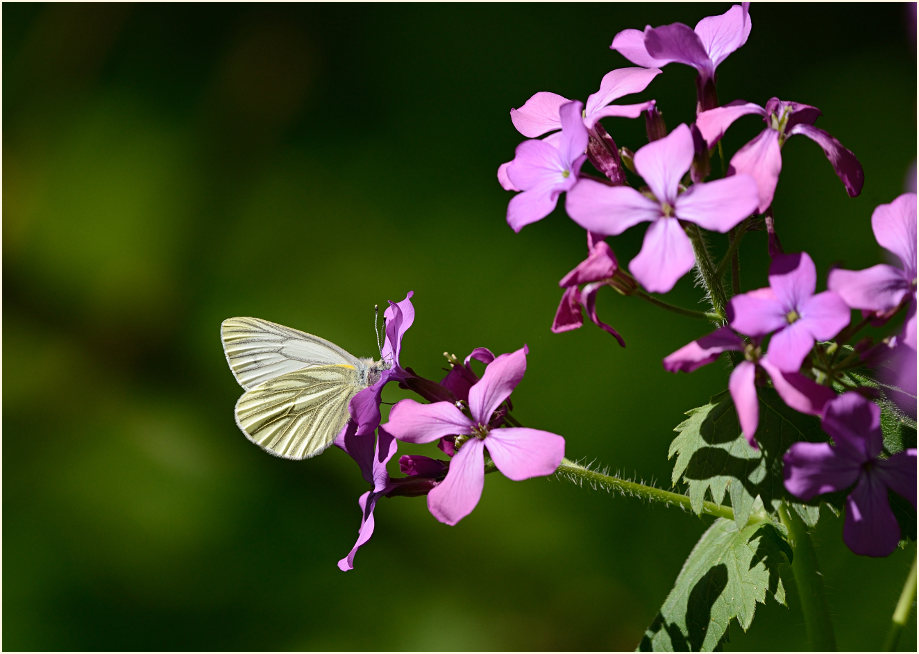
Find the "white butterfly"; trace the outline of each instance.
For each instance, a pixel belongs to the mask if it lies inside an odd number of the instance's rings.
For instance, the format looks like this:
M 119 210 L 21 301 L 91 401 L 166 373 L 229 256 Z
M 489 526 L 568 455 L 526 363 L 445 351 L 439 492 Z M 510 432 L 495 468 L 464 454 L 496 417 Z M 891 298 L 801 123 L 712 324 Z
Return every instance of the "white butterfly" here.
M 349 401 L 361 390 L 375 383 L 388 365 L 370 358 L 357 358 L 335 344 L 313 335 L 257 318 L 239 317 L 225 320 L 221 326 L 221 338 L 228 363 L 238 382 L 245 390 L 235 406 L 236 422 L 248 439 L 270 453 L 285 458 L 298 460 L 318 455 L 330 445 L 349 420 Z

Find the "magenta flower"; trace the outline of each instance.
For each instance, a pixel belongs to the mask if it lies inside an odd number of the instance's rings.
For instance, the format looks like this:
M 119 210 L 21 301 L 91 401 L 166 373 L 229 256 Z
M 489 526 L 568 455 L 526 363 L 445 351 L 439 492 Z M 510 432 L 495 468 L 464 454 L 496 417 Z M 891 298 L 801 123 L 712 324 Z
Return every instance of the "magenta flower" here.
M 373 385 L 358 392 L 351 401 L 349 408 L 352 419 L 358 424 L 357 435 L 372 433 L 380 423 L 380 413 L 379 408 L 383 386 L 390 381 L 400 381 L 409 375 L 400 367 L 399 360 L 402 338 L 414 319 L 414 310 L 411 300 L 414 291 L 409 291 L 404 300 L 398 303 L 389 302 L 390 306 L 384 311 L 385 336 L 381 354 L 382 360 L 390 366 L 382 372 L 379 379 Z
M 916 351 L 917 347 L 916 299 L 917 285 L 917 196 L 912 192 L 900 196 L 889 204 L 879 205 L 872 214 L 872 228 L 877 242 L 900 260 L 900 267 L 881 264 L 859 271 L 837 269 L 830 272 L 828 279 L 828 287 L 841 296 L 848 306 L 883 315 L 896 311 L 903 302 L 907 303 L 907 316 L 905 321 L 902 342 Z
M 615 36 L 610 48 L 616 50 L 632 63 L 649 68 L 659 68 L 669 63 L 682 63 L 698 70 L 697 85 L 700 110 L 718 105 L 714 93 L 714 82 L 718 65 L 748 40 L 752 25 L 746 2 L 741 6 L 735 5 L 723 14 L 704 18 L 698 22 L 694 30 L 681 23 L 675 23 L 654 28 L 647 26 L 643 32 L 635 29 L 623 30 Z
M 638 282 L 651 292 L 667 292 L 695 264 L 695 258 L 691 243 L 679 221 L 692 222 L 704 228 L 720 232 L 726 232 L 752 213 L 758 202 L 755 181 L 749 176 L 739 175 L 706 183 L 697 183 L 679 194 L 680 180 L 692 164 L 694 149 L 690 129 L 683 123 L 666 137 L 650 143 L 634 153 L 634 167 L 647 183 L 654 197 L 650 198 L 629 186 L 611 186 L 589 179 L 582 179 L 568 194 L 565 207 L 572 219 L 587 230 L 603 236 L 616 235 L 641 222 L 652 222 L 645 235 L 641 251 L 628 265 Z
M 588 97 L 584 110 L 583 123 L 589 130 L 601 119 L 607 117 L 617 117 L 636 118 L 644 111 L 654 106 L 654 100 L 636 104 L 624 105 L 612 105 L 611 103 L 624 96 L 643 91 L 648 85 L 661 71 L 655 68 L 624 68 L 611 71 L 603 77 L 599 90 Z M 562 128 L 559 112 L 561 106 L 572 101 L 560 95 L 550 92 L 538 92 L 529 98 L 523 106 L 510 111 L 512 121 L 516 129 L 523 135 L 529 138 L 534 138 Z
M 498 180 L 506 190 L 522 191 L 509 201 L 507 213 L 507 222 L 518 233 L 525 225 L 538 221 L 547 216 L 555 208 L 559 194 L 572 188 L 577 181 L 580 169 L 587 157 L 588 134 L 581 117 L 582 103 L 575 101 L 562 105 L 559 109 L 559 118 L 562 128 L 560 135 L 553 135 L 543 140 L 527 140 L 517 145 L 515 158 L 498 169 Z
M 734 368 L 729 379 L 729 390 L 736 409 L 742 432 L 752 447 L 758 447 L 754 437 L 758 426 L 759 404 L 756 391 L 758 371 L 763 371 L 772 381 L 776 391 L 788 406 L 800 412 L 820 416 L 826 403 L 835 396 L 832 390 L 815 382 L 797 372 L 783 372 L 764 357 L 757 343 L 746 344 L 742 338 L 728 327 L 723 327 L 671 353 L 663 361 L 664 368 L 671 372 L 689 372 L 714 361 L 725 351 L 742 351 L 746 359 Z M 759 375 L 761 384 L 765 382 L 764 375 Z
M 832 291 L 826 291 L 815 295 L 816 281 L 816 267 L 807 253 L 774 256 L 770 269 L 769 278 L 770 287 L 758 289 L 732 298 L 727 310 L 731 328 L 753 337 L 762 337 L 772 332 L 768 357 L 771 363 L 784 372 L 797 372 L 816 341 L 831 339 L 850 322 L 850 310 L 841 297 Z
M 889 505 L 888 489 L 903 496 L 916 508 L 917 450 L 913 448 L 881 459 L 882 443 L 879 407 L 854 392 L 847 392 L 827 404 L 822 424 L 823 428 L 833 439 L 834 444 L 802 442 L 793 444 L 784 456 L 784 484 L 789 492 L 806 501 L 817 495 L 842 490 L 854 486 L 847 498 L 843 534 L 844 542 L 855 554 L 878 557 L 887 556 L 895 550 L 900 537 L 900 528 Z
M 760 134 L 735 153 L 730 162 L 728 174 L 749 174 L 756 179 L 759 192 L 758 212 L 764 212 L 772 203 L 782 163 L 780 149 L 787 139 L 796 134 L 804 135 L 819 144 L 851 198 L 860 194 L 864 181 L 864 172 L 857 158 L 836 139 L 826 132 L 813 126 L 821 111 L 815 107 L 799 103 L 783 101 L 773 97 L 767 103 L 766 108 L 740 100 L 702 112 L 697 116 L 696 125 L 710 148 L 721 138 L 729 126 L 742 115 L 757 114 L 763 117 L 766 127 Z
M 443 523 L 453 525 L 471 512 L 479 501 L 484 485 L 484 453 L 486 448 L 497 469 L 514 481 L 551 474 L 556 470 L 564 455 L 564 439 L 559 435 L 528 428 L 492 428 L 489 423 L 494 412 L 510 395 L 525 373 L 527 347 L 511 353 L 500 355 L 488 365 L 482 377 L 469 391 L 469 407 L 471 418 L 450 402 L 422 404 L 410 399 L 402 400 L 392 408 L 385 429 L 404 442 L 427 443 L 449 435 L 459 435 L 462 441 L 451 461 L 446 477 L 428 493 L 428 507 L 432 514 Z
M 619 269 L 614 253 L 607 243 L 592 233 L 587 232 L 589 254 L 587 258 L 560 280 L 559 285 L 565 289 L 551 328 L 555 334 L 579 328 L 583 325 L 582 307 L 586 311 L 592 322 L 616 338 L 621 346 L 625 347 L 624 340 L 617 331 L 598 318 L 596 308 L 596 295 L 600 288 L 607 285 L 618 285 L 622 287 L 634 282 Z

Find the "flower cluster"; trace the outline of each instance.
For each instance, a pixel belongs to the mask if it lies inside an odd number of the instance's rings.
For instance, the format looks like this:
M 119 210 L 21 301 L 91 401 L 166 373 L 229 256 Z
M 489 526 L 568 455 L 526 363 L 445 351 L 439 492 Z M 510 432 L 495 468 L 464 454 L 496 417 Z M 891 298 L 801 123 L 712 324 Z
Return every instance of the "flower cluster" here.
M 871 221 L 877 243 L 897 257 L 898 265 L 880 264 L 859 272 L 838 268 L 829 272 L 826 290 L 818 291 L 818 272 L 808 252 L 785 253 L 778 236 L 773 208 L 782 164 L 782 148 L 789 137 L 801 134 L 818 144 L 850 197 L 860 194 L 865 174 L 856 156 L 829 133 L 815 126 L 821 110 L 808 104 L 771 97 L 762 105 L 739 99 L 721 105 L 716 90 L 716 67 L 750 38 L 752 24 L 747 2 L 702 20 L 693 28 L 679 23 L 620 31 L 609 46 L 637 67 L 617 68 L 604 76 L 599 90 L 584 103 L 541 91 L 510 112 L 513 125 L 527 139 L 517 147 L 515 158 L 498 169 L 498 180 L 505 189 L 519 192 L 508 204 L 507 221 L 515 231 L 550 215 L 565 192 L 564 212 L 587 233 L 588 257 L 559 282 L 564 292 L 551 329 L 559 333 L 583 326 L 583 313 L 624 345 L 621 333 L 598 317 L 595 298 L 603 286 L 684 314 L 693 313 L 648 295 L 669 293 L 685 274 L 695 268 L 712 304 L 712 311 L 699 315 L 715 322 L 716 329 L 662 359 L 665 370 L 690 372 L 730 352 L 732 369 L 728 385 L 743 436 L 756 449 L 760 415 L 759 389 L 770 386 L 792 410 L 821 418 L 829 443 L 794 443 L 785 456 L 785 485 L 790 495 L 803 501 L 855 485 L 846 506 L 845 542 L 858 553 L 881 557 L 896 547 L 900 532 L 887 504 L 887 488 L 915 503 L 915 449 L 884 450 L 879 430 L 877 392 L 849 374 L 859 367 L 871 366 L 907 415 L 916 415 L 916 195 L 912 191 L 876 208 Z M 667 131 L 660 106 L 653 98 L 641 97 L 635 104 L 612 104 L 625 95 L 644 94 L 668 63 L 681 63 L 696 68 L 696 118 Z M 729 289 L 723 271 L 738 267 L 740 238 L 747 232 L 764 226 L 771 263 L 765 284 L 743 293 L 735 274 Z M 611 117 L 635 118 L 645 116 L 649 143 L 631 150 L 616 145 L 615 130 L 604 128 L 601 121 Z M 745 115 L 759 115 L 766 126 L 732 155 L 722 155 L 720 140 L 733 123 Z M 648 223 L 640 252 L 624 266 L 606 240 L 641 224 Z M 901 325 L 887 338 L 853 340 L 865 325 Z M 708 248 L 709 233 L 726 234 L 729 242 L 723 262 L 715 263 Z M 725 176 L 711 180 L 711 157 L 726 156 Z M 862 311 L 864 320 L 852 325 L 852 310 Z M 844 427 L 848 419 L 860 428 Z

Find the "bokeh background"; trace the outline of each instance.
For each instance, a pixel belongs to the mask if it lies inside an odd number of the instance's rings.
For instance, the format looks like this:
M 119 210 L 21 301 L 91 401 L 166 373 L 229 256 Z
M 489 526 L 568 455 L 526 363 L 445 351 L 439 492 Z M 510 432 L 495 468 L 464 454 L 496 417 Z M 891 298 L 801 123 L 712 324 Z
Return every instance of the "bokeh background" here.
M 453 529 L 434 521 L 421 498 L 385 499 L 378 505 L 376 533 L 347 574 L 335 566 L 355 540 L 364 483 L 350 459 L 334 448 L 315 460 L 291 462 L 267 456 L 238 433 L 231 411 L 240 391 L 226 365 L 217 333 L 221 319 L 236 315 L 260 316 L 330 338 L 360 356 L 376 353 L 372 307 L 415 290 L 416 322 L 404 340 L 402 363 L 439 379 L 445 349 L 462 356 L 480 344 L 501 353 L 529 344 L 528 372 L 515 395 L 516 415 L 526 424 L 566 435 L 568 457 L 592 460 L 635 478 L 669 485 L 668 445 L 683 413 L 725 387 L 726 372 L 713 365 L 690 376 L 665 374 L 659 359 L 709 328 L 607 292 L 599 296 L 599 312 L 625 335 L 625 350 L 594 326 L 555 336 L 548 330 L 561 293 L 556 282 L 585 255 L 584 234 L 560 211 L 515 235 L 503 220 L 508 199 L 494 174 L 520 141 L 507 112 L 541 89 L 585 99 L 609 70 L 629 64 L 608 47 L 616 31 L 721 14 L 728 4 L 505 4 L 3 4 L 3 646 L 9 650 L 613 650 L 635 648 L 708 520 L 543 478 L 515 484 L 491 474 L 477 510 Z M 796 4 L 753 4 L 750 41 L 719 68 L 719 97 L 764 103 L 773 95 L 816 105 L 825 113 L 818 123 L 858 155 L 867 173 L 863 194 L 850 200 L 818 147 L 802 137 L 789 141 L 774 207 L 785 246 L 812 253 L 822 279 L 833 262 L 860 269 L 883 260 L 869 228 L 871 211 L 902 193 L 916 156 L 915 13 L 898 4 Z M 854 556 L 841 543 L 841 521 L 826 519 L 815 536 L 841 649 L 878 649 L 916 547 L 877 561 Z M 727 649 L 800 649 L 806 646 L 800 613 L 770 603 L 746 635 L 733 626 Z M 649 88 L 670 126 L 693 119 L 694 70 L 673 64 Z M 758 233 L 745 239 L 745 286 L 763 285 L 765 239 Z M 607 120 L 616 141 L 635 150 L 645 142 L 642 121 Z M 762 128 L 752 117 L 733 126 L 725 150 L 734 150 Z M 613 241 L 623 261 L 638 252 L 642 228 Z M 698 298 L 687 275 L 671 298 L 692 307 Z M 900 646 L 916 648 L 914 616 Z M 385 399 L 395 402 L 404 392 L 388 387 Z

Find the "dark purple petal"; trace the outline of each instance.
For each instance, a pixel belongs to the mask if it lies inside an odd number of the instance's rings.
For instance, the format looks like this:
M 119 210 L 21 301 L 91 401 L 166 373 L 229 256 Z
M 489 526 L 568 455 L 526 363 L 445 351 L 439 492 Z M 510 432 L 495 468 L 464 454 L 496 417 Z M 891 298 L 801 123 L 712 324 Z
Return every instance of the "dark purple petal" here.
M 614 337 L 619 343 L 621 347 L 625 347 L 625 341 L 618 332 L 609 325 L 601 321 L 598 317 L 596 307 L 596 296 L 598 291 L 605 284 L 596 283 L 586 285 L 581 294 L 581 300 L 588 315 L 593 323 Z
M 690 168 L 694 154 L 693 137 L 687 124 L 681 124 L 665 137 L 647 144 L 637 151 L 634 156 L 634 165 L 636 170 L 645 180 L 658 202 L 672 205 L 676 203 L 678 187 L 682 177 Z
M 670 372 L 691 372 L 702 366 L 715 361 L 723 351 L 743 351 L 745 342 L 729 327 L 722 327 L 713 332 L 684 346 L 663 359 L 663 367 Z
M 742 432 L 752 447 L 759 449 L 754 437 L 758 426 L 759 406 L 755 384 L 755 378 L 756 368 L 755 364 L 749 361 L 743 361 L 736 366 L 729 377 L 729 390 L 733 400 Z
M 877 206 L 872 215 L 872 228 L 878 243 L 899 258 L 907 279 L 915 281 L 917 273 L 917 197 L 915 193 L 906 193 L 896 198 L 892 203 Z
M 427 443 L 444 436 L 455 434 L 472 434 L 473 422 L 455 406 L 449 402 L 439 402 L 431 404 L 421 404 L 412 399 L 403 399 L 390 409 L 389 420 L 383 427 L 396 438 L 405 442 L 420 443 Z
M 465 442 L 450 462 L 449 470 L 444 480 L 429 492 L 427 502 L 429 510 L 436 519 L 445 524 L 454 525 L 473 510 L 479 501 L 484 485 L 484 440 L 473 438 Z
M 486 365 L 490 364 L 496 357 L 488 348 L 482 347 L 476 347 L 471 352 L 464 360 L 464 365 L 468 366 L 471 360 L 474 359 Z
M 886 486 L 909 501 L 915 509 L 917 500 L 917 451 L 914 447 L 893 455 L 889 459 L 876 461 L 873 472 Z
M 763 336 L 787 325 L 786 313 L 785 309 L 771 288 L 762 288 L 743 294 L 735 296 L 729 301 L 727 311 L 731 327 L 738 332 L 751 336 Z
M 523 135 L 529 138 L 536 138 L 550 131 L 561 129 L 562 125 L 559 116 L 559 108 L 570 100 L 560 95 L 550 92 L 538 92 L 529 98 L 524 105 L 517 109 L 511 109 L 510 114 L 513 125 Z
M 590 247 L 588 257 L 560 280 L 559 285 L 563 287 L 567 287 L 605 280 L 613 276 L 618 268 L 618 263 L 610 246 L 604 240 L 599 240 Z
M 566 211 L 577 224 L 591 232 L 605 236 L 620 234 L 638 223 L 657 219 L 661 214 L 660 205 L 629 186 L 611 186 L 589 179 L 581 179 L 568 193 L 566 199 Z
M 473 421 L 482 425 L 486 425 L 490 419 L 493 412 L 509 397 L 513 390 L 520 382 L 525 372 L 527 347 L 526 346 L 514 352 L 500 355 L 488 365 L 482 377 L 469 391 L 469 406 Z
M 843 532 L 843 538 L 847 546 L 856 554 L 877 557 L 887 556 L 896 549 L 900 536 L 900 528 L 889 505 L 886 486 L 872 474 L 864 474 L 847 499 Z
M 882 438 L 879 407 L 857 393 L 850 391 L 839 396 L 826 405 L 822 426 L 825 432 L 833 437 L 837 449 L 845 456 L 859 463 L 864 463 L 876 458 L 881 451 L 883 442 Z
M 571 286 L 565 289 L 551 327 L 552 333 L 560 333 L 570 331 L 579 328 L 583 325 L 583 317 L 580 298 L 580 292 L 577 286 Z
M 760 360 L 760 365 L 769 375 L 778 394 L 787 405 L 799 412 L 811 415 L 822 415 L 826 404 L 836 397 L 835 392 L 828 387 L 821 385 L 797 372 L 783 372 L 769 361 L 768 357 Z
M 372 386 L 360 390 L 351 400 L 349 404 L 349 411 L 352 421 L 356 423 L 358 435 L 370 434 L 376 429 L 380 422 L 381 417 L 379 407 L 381 402 L 382 388 L 389 379 L 391 371 L 384 371 L 379 381 Z
M 737 100 L 723 106 L 701 112 L 696 118 L 695 123 L 700 133 L 710 148 L 721 139 L 727 128 L 740 117 L 751 114 L 765 115 L 765 110 L 758 105 L 741 100 Z
M 859 463 L 843 456 L 827 443 L 798 442 L 793 444 L 784 455 L 784 484 L 788 492 L 803 500 L 807 501 L 820 494 L 843 490 L 854 484 L 859 475 L 861 468 Z
M 436 478 L 442 475 L 446 472 L 448 466 L 448 462 L 441 460 L 419 455 L 406 455 L 399 458 L 400 473 L 407 475 L 431 478 Z
M 838 176 L 843 183 L 849 196 L 854 197 L 860 194 L 864 181 L 864 172 L 861 165 L 853 153 L 847 149 L 836 139 L 823 130 L 806 124 L 797 124 L 788 131 L 788 135 L 799 134 L 806 136 L 818 144 L 823 150 Z
M 752 28 L 752 24 L 746 2 L 742 5 L 734 5 L 721 15 L 703 18 L 697 24 L 694 29 L 711 61 L 713 70 L 730 54 L 746 43 Z
M 511 480 L 518 481 L 538 476 L 546 476 L 554 473 L 564 456 L 565 442 L 563 437 L 549 432 L 526 428 L 500 428 L 491 430 L 485 440 L 485 446 L 497 468 Z
M 828 276 L 828 288 L 838 294 L 849 307 L 856 309 L 885 312 L 896 308 L 911 291 L 910 284 L 902 271 L 886 264 L 880 264 L 860 271 L 833 269 Z
M 689 239 L 678 220 L 671 218 L 661 218 L 651 223 L 645 235 L 641 251 L 628 265 L 635 278 L 650 292 L 666 293 L 671 290 L 678 280 L 692 268 L 695 262 L 695 256 Z
M 648 54 L 647 49 L 644 42 L 645 36 L 644 32 L 634 29 L 627 29 L 617 33 L 612 42 L 610 49 L 616 50 L 631 62 L 646 68 L 657 68 L 669 62 L 658 60 Z
M 645 29 L 645 46 L 649 55 L 658 60 L 669 63 L 674 62 L 686 64 L 697 69 L 701 77 L 709 79 L 714 76 L 714 65 L 698 34 L 682 23 L 674 23 L 658 27 Z
M 749 175 L 741 174 L 705 183 L 698 183 L 693 185 L 676 199 L 675 214 L 677 218 L 691 222 L 709 230 L 725 233 L 753 213 L 757 208 L 759 201 L 757 185 L 754 179 Z
M 732 158 L 730 162 L 729 172 L 736 174 L 746 174 L 752 176 L 756 181 L 759 198 L 758 212 L 764 212 L 772 203 L 782 164 L 778 132 L 772 129 L 765 129 L 756 137 L 741 148 Z
M 822 113 L 817 107 L 801 103 L 790 101 L 784 101 L 772 96 L 766 105 L 766 113 L 770 116 L 775 116 L 777 120 L 781 120 L 782 116 L 787 116 L 785 125 L 785 129 L 789 130 L 798 124 L 813 125 Z

